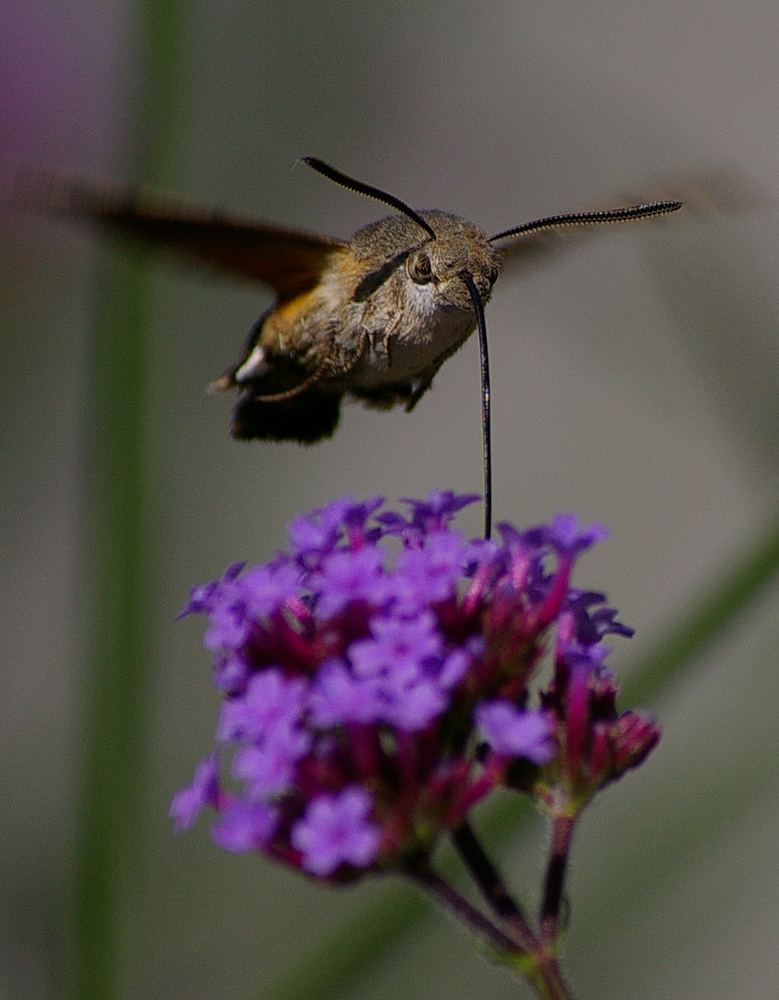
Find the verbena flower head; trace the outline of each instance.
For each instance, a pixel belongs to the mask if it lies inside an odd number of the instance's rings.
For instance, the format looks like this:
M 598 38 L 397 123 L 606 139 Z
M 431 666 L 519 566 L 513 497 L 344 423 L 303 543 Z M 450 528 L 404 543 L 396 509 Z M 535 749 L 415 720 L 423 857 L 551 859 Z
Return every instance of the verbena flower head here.
M 598 525 L 583 528 L 568 514 L 523 532 L 505 523 L 499 527 L 501 541 L 469 540 L 450 526 L 457 511 L 478 498 L 439 491 L 424 500 L 401 500 L 406 510 L 378 512 L 384 501 L 342 499 L 291 522 L 289 548 L 261 567 L 231 566 L 220 580 L 195 588 L 183 613 L 204 613 L 209 621 L 204 641 L 214 658 L 214 684 L 223 694 L 214 752 L 198 765 L 193 783 L 175 796 L 171 811 L 179 830 L 192 826 L 203 806 L 217 811 L 212 837 L 223 849 L 264 853 L 319 878 L 343 880 L 368 871 L 400 869 L 429 854 L 443 834 L 459 825 L 475 805 L 500 786 L 532 795 L 542 807 L 579 811 L 597 790 L 643 760 L 660 735 L 649 717 L 616 711 L 616 685 L 606 665 L 605 635 L 631 635 L 599 592 L 573 589 L 569 580 L 577 557 L 606 534 Z M 538 691 L 532 686 L 547 650 L 552 654 L 548 683 Z

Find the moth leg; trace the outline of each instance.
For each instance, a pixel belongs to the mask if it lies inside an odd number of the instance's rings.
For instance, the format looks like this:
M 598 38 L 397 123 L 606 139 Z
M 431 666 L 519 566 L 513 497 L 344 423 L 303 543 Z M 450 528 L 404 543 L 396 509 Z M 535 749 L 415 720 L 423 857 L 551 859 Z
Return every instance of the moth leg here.
M 389 324 L 385 329 L 382 335 L 382 347 L 385 357 L 387 369 L 391 369 L 393 364 L 392 359 L 392 342 L 396 334 L 396 331 L 401 321 L 401 314 L 399 313 Z
M 431 376 L 420 383 L 411 395 L 405 407 L 405 412 L 412 412 L 421 398 L 431 386 L 433 380 L 433 376 Z
M 328 373 L 332 374 L 331 358 L 332 344 L 332 339 L 315 370 L 298 385 L 286 390 L 275 393 L 254 395 L 253 398 L 260 402 L 265 403 L 283 402 L 301 395 L 307 391 Z M 358 349 L 350 359 L 346 367 L 338 372 L 338 377 L 345 377 L 358 365 L 365 355 L 368 345 L 369 338 L 367 333 L 363 333 Z
M 300 383 L 292 388 L 274 393 L 264 394 L 254 394 L 253 398 L 259 402 L 266 403 L 270 403 L 281 402 L 292 399 L 303 394 L 308 390 L 323 377 L 328 367 L 329 359 L 326 353 L 322 358 L 314 371 Z
M 333 376 L 332 363 L 326 363 L 330 352 L 330 347 L 314 371 L 298 385 L 276 393 L 266 394 L 253 394 L 250 389 L 245 389 L 234 410 L 231 432 L 234 437 L 240 439 L 254 438 L 279 441 L 293 440 L 303 444 L 312 444 L 332 435 L 337 426 L 344 389 L 332 384 Z M 365 354 L 368 344 L 367 333 L 362 338 L 359 348 L 338 375 L 347 375 L 359 362 Z M 324 379 L 331 379 L 331 386 L 318 384 Z
M 443 362 L 441 361 L 428 368 L 422 375 L 418 384 L 411 394 L 405 406 L 405 412 L 411 412 L 425 393 L 426 393 L 431 386 L 434 378 Z
M 392 359 L 392 343 L 393 331 L 388 329 L 385 333 L 382 339 L 382 345 L 384 352 L 386 365 L 387 369 L 391 369 L 393 364 Z
M 359 364 L 364 358 L 370 346 L 371 340 L 371 335 L 364 329 L 361 333 L 361 338 L 357 349 L 348 360 L 344 366 L 335 373 L 335 377 L 340 379 L 349 375 Z

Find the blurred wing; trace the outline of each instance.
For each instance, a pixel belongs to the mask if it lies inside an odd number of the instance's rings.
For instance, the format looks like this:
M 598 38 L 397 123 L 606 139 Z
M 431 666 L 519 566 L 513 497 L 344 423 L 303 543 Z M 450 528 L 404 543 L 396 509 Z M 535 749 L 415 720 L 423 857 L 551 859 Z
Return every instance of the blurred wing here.
M 32 173 L 15 186 L 13 200 L 16 205 L 41 211 L 78 217 L 102 224 L 119 233 L 172 252 L 193 262 L 210 266 L 237 277 L 267 284 L 283 299 L 291 298 L 312 287 L 333 255 L 346 252 L 348 245 L 339 240 L 303 231 L 287 229 L 235 214 L 224 213 L 177 199 L 106 183 L 67 179 L 57 175 Z
M 497 240 L 495 245 L 503 256 L 505 272 L 550 261 L 563 249 L 582 240 L 585 235 L 584 231 L 568 232 L 561 230 L 551 230 L 529 234 L 520 238 L 503 242 Z

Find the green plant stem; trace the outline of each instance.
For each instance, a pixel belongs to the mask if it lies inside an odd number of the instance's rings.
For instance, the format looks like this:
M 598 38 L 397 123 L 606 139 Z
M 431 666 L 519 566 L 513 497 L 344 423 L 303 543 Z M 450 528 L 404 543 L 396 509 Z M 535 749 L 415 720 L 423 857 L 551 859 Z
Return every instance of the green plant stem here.
M 145 555 L 143 550 L 144 498 L 142 492 L 144 461 L 139 416 L 144 385 L 142 355 L 128 356 L 129 343 L 137 350 L 146 324 L 146 282 L 139 265 L 128 262 L 110 269 L 112 284 L 99 313 L 117 339 L 111 358 L 103 337 L 97 335 L 91 354 L 90 429 L 85 467 L 93 472 L 87 485 L 87 544 L 88 670 L 80 741 L 83 755 L 78 821 L 72 953 L 69 960 L 70 994 L 75 1000 L 103 1000 L 118 995 L 120 916 L 133 843 L 139 830 L 139 774 L 138 746 L 142 745 L 147 653 L 141 625 Z M 116 413 L 110 413 L 117 400 L 123 400 Z
M 146 637 L 150 607 L 149 588 L 154 575 L 149 556 L 147 413 L 147 374 L 149 347 L 150 287 L 145 268 L 136 256 L 127 253 L 108 268 L 102 280 L 89 355 L 84 454 L 84 559 L 82 564 L 85 617 L 85 685 L 79 741 L 82 754 L 76 837 L 73 904 L 66 977 L 68 995 L 75 1000 L 108 1000 L 121 994 L 122 912 L 127 903 L 133 868 L 140 857 L 141 803 L 149 654 Z M 159 179 L 171 147 L 176 54 L 180 28 L 176 7 L 145 0 L 139 4 L 140 56 L 139 147 L 144 153 L 136 167 L 139 173 Z

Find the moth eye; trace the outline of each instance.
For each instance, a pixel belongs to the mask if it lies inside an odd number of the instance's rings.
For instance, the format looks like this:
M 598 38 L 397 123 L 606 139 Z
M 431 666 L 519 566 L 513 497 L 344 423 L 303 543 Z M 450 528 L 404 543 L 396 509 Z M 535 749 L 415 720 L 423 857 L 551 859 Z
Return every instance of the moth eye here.
M 433 278 L 431 260 L 426 254 L 421 253 L 408 258 L 406 266 L 409 276 L 415 283 L 420 285 L 429 283 Z

